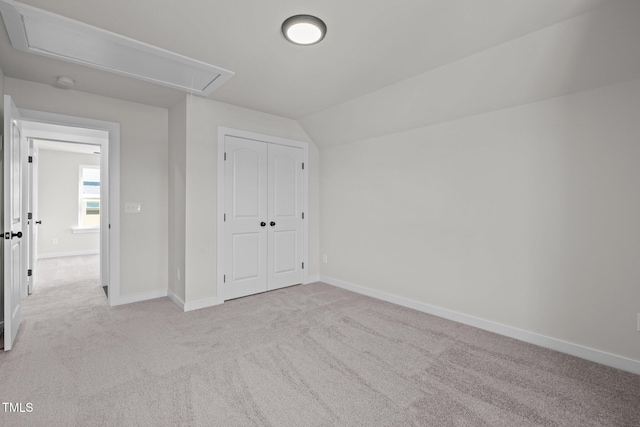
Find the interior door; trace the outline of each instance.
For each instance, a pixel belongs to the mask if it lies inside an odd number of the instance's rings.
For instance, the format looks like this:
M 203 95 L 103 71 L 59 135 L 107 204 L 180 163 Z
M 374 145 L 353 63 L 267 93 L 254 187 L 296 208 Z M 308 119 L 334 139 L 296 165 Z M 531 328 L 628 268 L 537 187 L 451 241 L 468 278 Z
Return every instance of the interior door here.
M 3 147 L 4 193 L 3 211 L 4 241 L 3 251 L 4 277 L 4 351 L 11 350 L 19 328 L 21 320 L 21 290 L 26 282 L 26 272 L 25 251 L 23 235 L 23 167 L 26 156 L 20 124 L 20 114 L 10 96 L 4 94 L 4 112 L 5 116 L 4 125 L 5 135 Z
M 302 283 L 303 279 L 302 251 L 303 239 L 303 171 L 302 167 L 303 159 L 303 150 L 299 148 L 274 144 L 268 144 L 268 218 L 269 222 L 268 233 L 268 262 L 267 281 L 269 290 L 276 289 Z
M 225 144 L 225 260 L 224 300 L 266 291 L 267 287 L 266 267 L 267 239 L 267 161 L 268 147 L 266 143 L 226 135 Z

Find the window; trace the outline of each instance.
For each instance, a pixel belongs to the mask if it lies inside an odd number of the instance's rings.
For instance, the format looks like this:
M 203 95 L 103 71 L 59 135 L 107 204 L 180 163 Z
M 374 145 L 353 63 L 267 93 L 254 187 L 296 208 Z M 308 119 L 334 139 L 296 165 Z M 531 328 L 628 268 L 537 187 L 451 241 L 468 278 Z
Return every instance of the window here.
M 79 228 L 96 228 L 100 226 L 100 211 L 101 207 L 100 198 L 100 168 L 97 166 L 80 165 L 79 190 L 79 213 L 78 224 Z

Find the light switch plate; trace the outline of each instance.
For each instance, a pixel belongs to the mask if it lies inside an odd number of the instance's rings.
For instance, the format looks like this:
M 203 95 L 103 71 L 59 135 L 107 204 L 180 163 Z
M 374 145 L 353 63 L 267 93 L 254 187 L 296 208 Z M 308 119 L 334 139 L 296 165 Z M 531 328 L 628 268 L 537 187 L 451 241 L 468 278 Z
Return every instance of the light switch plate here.
M 125 205 L 125 213 L 140 213 L 141 211 L 141 204 L 137 202 L 126 202 Z

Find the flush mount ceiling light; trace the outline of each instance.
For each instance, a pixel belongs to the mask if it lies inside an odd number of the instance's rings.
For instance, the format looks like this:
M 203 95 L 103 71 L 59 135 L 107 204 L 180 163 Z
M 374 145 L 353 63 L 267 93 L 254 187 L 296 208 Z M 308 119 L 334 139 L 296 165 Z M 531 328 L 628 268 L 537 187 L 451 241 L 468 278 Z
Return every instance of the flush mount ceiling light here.
M 77 21 L 10 0 L 0 0 L 0 9 L 12 46 L 17 49 L 114 73 L 201 95 L 208 96 L 233 76 L 233 72 L 190 58 Z
M 282 33 L 287 40 L 295 44 L 304 45 L 311 45 L 320 42 L 325 36 L 327 28 L 324 22 L 315 16 L 307 15 L 296 15 L 285 20 L 282 25 Z

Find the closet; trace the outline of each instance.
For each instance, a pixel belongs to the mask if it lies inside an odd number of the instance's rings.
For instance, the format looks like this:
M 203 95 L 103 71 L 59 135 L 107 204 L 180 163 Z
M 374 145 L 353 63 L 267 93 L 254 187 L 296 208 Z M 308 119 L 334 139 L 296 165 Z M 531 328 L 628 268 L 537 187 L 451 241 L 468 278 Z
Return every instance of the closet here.
M 304 239 L 303 231 L 304 211 L 304 154 L 302 148 L 235 136 L 224 135 L 224 260 L 223 299 L 226 300 L 303 283 Z

